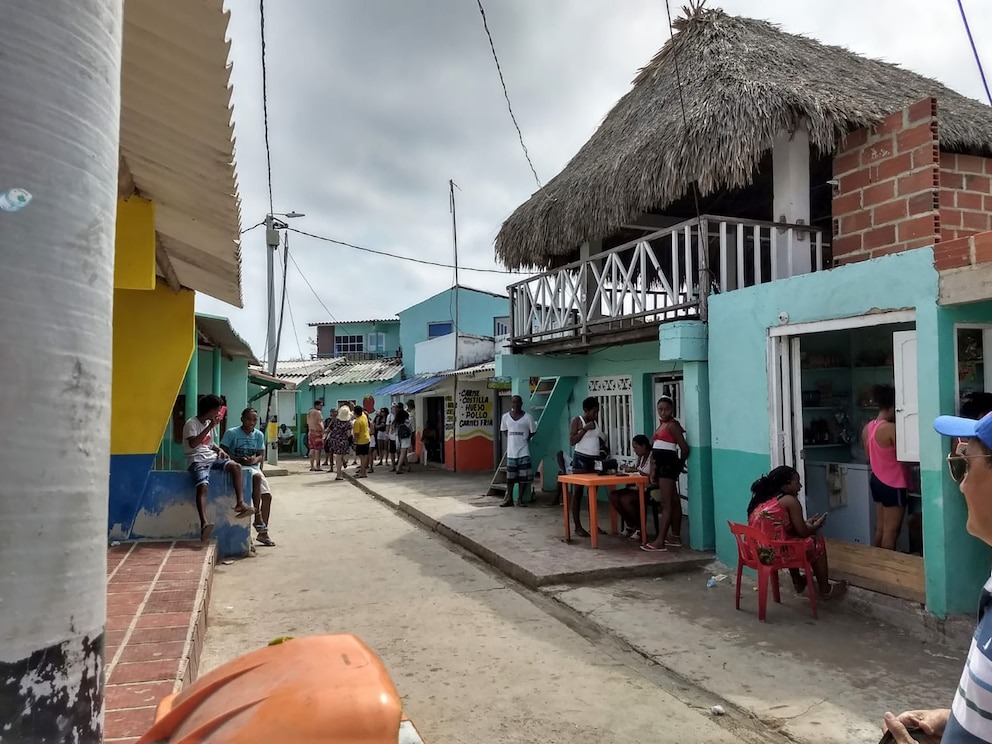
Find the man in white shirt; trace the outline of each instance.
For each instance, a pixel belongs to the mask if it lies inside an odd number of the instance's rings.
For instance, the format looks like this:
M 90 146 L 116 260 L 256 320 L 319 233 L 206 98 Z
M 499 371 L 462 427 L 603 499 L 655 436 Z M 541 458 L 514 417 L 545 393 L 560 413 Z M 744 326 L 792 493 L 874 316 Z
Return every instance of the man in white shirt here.
M 241 466 L 229 458 L 212 440 L 212 429 L 223 417 L 224 402 L 216 395 L 208 394 L 199 399 L 197 408 L 198 414 L 186 422 L 183 429 L 183 448 L 189 473 L 192 477 L 196 491 L 196 502 L 201 528 L 201 540 L 206 541 L 212 534 L 214 525 L 206 521 L 205 504 L 209 486 L 209 478 L 211 470 L 223 470 L 230 475 L 236 498 L 235 510 L 238 518 L 246 518 L 254 515 L 254 510 L 244 502 Z
M 398 436 L 396 430 L 395 419 L 395 415 L 397 408 L 397 404 L 393 403 L 386 418 L 386 426 L 388 442 L 387 463 L 393 470 L 395 468 L 398 450 L 397 446 L 398 442 Z
M 514 486 L 518 486 L 517 506 L 526 506 L 525 496 L 529 495 L 533 476 L 533 472 L 530 457 L 529 442 L 536 431 L 536 424 L 533 418 L 523 410 L 521 396 L 513 396 L 511 400 L 511 410 L 502 417 L 501 427 L 506 455 L 507 481 L 507 489 L 505 497 L 500 506 L 505 507 L 513 506 L 514 502 L 513 496 Z

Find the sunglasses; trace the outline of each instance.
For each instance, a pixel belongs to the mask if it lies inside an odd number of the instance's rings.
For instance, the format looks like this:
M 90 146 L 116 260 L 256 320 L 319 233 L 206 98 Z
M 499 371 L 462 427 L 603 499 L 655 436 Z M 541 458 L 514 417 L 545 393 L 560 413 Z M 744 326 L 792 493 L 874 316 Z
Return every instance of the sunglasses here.
M 953 480 L 958 483 L 962 482 L 967 474 L 969 467 L 969 461 L 972 459 L 985 458 L 992 458 L 992 455 L 983 454 L 973 455 L 966 455 L 959 452 L 947 455 L 947 464 L 949 472 Z

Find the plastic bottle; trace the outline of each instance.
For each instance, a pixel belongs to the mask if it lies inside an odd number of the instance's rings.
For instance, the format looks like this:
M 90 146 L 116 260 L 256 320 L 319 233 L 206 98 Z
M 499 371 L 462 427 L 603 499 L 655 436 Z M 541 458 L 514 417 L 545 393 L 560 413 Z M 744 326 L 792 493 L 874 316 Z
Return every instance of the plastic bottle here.
M 0 192 L 0 210 L 11 212 L 19 210 L 25 207 L 30 203 L 32 196 L 28 191 L 20 188 L 14 188 L 4 192 Z
M 706 584 L 707 588 L 713 588 L 717 585 L 717 581 L 716 578 L 711 576 L 707 581 Z

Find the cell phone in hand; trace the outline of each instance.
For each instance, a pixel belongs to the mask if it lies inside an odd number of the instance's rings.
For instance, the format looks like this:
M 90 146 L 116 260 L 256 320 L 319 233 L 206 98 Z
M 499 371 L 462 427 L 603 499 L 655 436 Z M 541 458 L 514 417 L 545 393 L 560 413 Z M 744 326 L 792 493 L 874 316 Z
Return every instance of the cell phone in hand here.
M 221 406 L 218 412 L 217 418 L 218 422 L 223 421 L 225 417 L 227 412 L 227 406 Z
M 926 736 L 923 731 L 919 729 L 912 728 L 907 730 L 907 732 L 912 739 L 917 742 L 926 742 L 927 740 Z M 891 732 L 886 732 L 878 744 L 896 744 L 896 740 Z

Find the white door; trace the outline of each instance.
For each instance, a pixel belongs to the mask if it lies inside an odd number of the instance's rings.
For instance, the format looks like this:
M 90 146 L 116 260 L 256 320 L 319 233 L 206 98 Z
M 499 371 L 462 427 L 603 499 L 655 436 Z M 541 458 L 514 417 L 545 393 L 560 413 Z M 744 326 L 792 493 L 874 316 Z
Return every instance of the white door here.
M 652 410 L 654 411 L 658 400 L 663 396 L 671 398 L 674 403 L 674 417 L 685 427 L 685 403 L 683 377 L 679 375 L 663 375 L 654 377 L 654 396 L 652 402 Z M 689 491 L 688 474 L 683 472 L 678 481 L 678 491 L 683 499 L 687 500 Z M 656 418 L 648 431 L 649 437 L 657 425 Z
M 895 417 L 897 459 L 906 462 L 919 462 L 919 414 L 917 364 L 917 335 L 915 330 L 894 332 L 893 337 L 894 361 L 894 375 L 896 399 L 896 412 Z
M 800 336 L 777 336 L 770 338 L 767 366 L 769 379 L 769 402 L 771 445 L 771 468 L 785 465 L 793 467 L 799 472 L 801 480 L 805 481 L 802 418 L 802 400 L 800 354 Z M 805 509 L 805 496 L 802 492 L 799 498 Z

